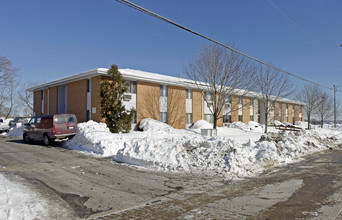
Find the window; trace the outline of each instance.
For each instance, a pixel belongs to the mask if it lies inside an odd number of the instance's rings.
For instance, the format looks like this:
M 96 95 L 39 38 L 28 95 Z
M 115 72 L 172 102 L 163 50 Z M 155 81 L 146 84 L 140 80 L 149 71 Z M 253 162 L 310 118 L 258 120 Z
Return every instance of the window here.
M 136 81 L 127 81 L 128 85 L 129 85 L 128 90 L 127 92 L 130 93 L 137 93 L 137 85 Z
M 86 121 L 89 121 L 91 117 L 90 116 L 90 110 L 86 110 Z
M 214 123 L 214 118 L 212 114 L 204 114 L 204 118 L 207 122 L 212 123 Z
M 242 121 L 243 118 L 242 115 L 239 115 L 238 118 L 239 121 Z
M 168 90 L 167 85 L 160 85 L 160 96 L 163 97 L 167 97 L 168 95 Z
M 91 92 L 91 80 L 89 79 L 87 79 L 87 92 Z
M 68 123 L 77 123 L 77 121 L 74 115 L 68 115 L 66 116 L 67 118 Z
M 254 115 L 250 115 L 250 121 L 254 121 Z
M 186 113 L 186 124 L 192 124 L 192 113 Z
M 242 96 L 239 96 L 239 104 L 243 105 L 242 104 Z
M 136 119 L 137 121 L 136 116 L 137 118 L 136 112 L 133 113 L 132 124 L 136 124 Z
M 54 120 L 55 122 L 55 124 L 65 124 L 66 123 L 64 115 L 56 115 Z
M 231 123 L 231 115 L 224 115 L 223 118 L 223 123 Z
M 160 112 L 160 121 L 164 123 L 167 123 L 168 121 L 167 116 L 167 112 Z
M 208 101 L 213 101 L 213 97 L 212 93 L 208 92 L 205 92 L 205 100 Z
M 186 89 L 186 99 L 192 99 L 192 89 Z
M 250 107 L 252 107 L 253 109 L 254 105 L 254 99 L 252 98 L 250 98 Z
M 226 97 L 225 98 L 225 103 L 226 103 L 230 104 L 231 100 L 230 96 Z
M 35 118 L 32 118 L 29 122 L 29 124 L 34 125 L 32 124 L 36 124 L 36 119 L 38 118 L 33 117 Z
M 275 102 L 273 101 L 271 101 L 271 111 L 274 111 L 275 107 Z

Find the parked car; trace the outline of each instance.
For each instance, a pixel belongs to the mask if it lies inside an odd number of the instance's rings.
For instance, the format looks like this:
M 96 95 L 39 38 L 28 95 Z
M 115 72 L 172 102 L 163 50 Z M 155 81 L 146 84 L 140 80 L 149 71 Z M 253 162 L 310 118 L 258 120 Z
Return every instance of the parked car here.
M 12 119 L 9 123 L 9 129 L 14 128 L 12 127 L 16 127 L 17 123 L 25 123 L 23 122 L 28 121 L 31 119 L 28 117 L 15 117 L 13 121 Z
M 0 119 L 0 133 L 4 132 L 8 132 L 9 130 L 9 126 L 7 122 L 5 121 L 7 120 Z
M 44 146 L 47 146 L 53 141 L 57 139 L 64 139 L 68 138 L 70 139 L 75 136 L 76 132 L 77 124 L 77 117 L 73 114 L 58 114 L 54 115 L 49 115 L 35 116 L 30 119 L 29 123 L 26 123 L 23 132 L 23 138 L 24 142 L 29 143 L 36 141 L 43 141 Z

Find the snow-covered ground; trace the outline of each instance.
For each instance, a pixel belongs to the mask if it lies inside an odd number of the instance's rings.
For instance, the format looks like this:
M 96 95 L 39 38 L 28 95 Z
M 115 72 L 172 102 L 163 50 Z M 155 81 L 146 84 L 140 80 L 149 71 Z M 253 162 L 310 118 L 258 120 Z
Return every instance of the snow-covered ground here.
M 11 181 L 4 176 L 0 172 L 0 219 L 12 220 L 23 219 L 21 220 L 38 219 L 49 219 L 54 218 L 58 216 L 62 218 L 69 218 L 71 215 L 62 207 L 54 202 L 49 201 L 26 186 L 17 182 L 22 180 Z
M 280 132 L 271 126 L 267 135 L 263 134 L 263 128 L 260 124 L 253 122 L 246 124 L 239 122 L 234 123 L 227 127 L 219 128 L 217 137 L 202 136 L 199 131 L 203 128 L 211 128 L 212 125 L 202 120 L 197 122 L 189 129 L 175 129 L 168 125 L 151 119 L 145 119 L 140 122 L 140 127 L 144 132 L 133 131 L 127 134 L 112 134 L 104 123 L 99 123 L 92 121 L 79 124 L 77 134 L 74 138 L 66 143 L 66 147 L 100 157 L 112 157 L 114 161 L 137 166 L 149 169 L 176 172 L 185 172 L 212 175 L 230 179 L 254 176 L 268 168 L 273 166 L 297 161 L 300 157 L 311 153 L 328 149 L 334 143 L 339 144 L 342 137 L 342 127 L 335 129 L 330 128 L 309 130 L 303 130 L 296 132 Z M 300 123 L 296 125 L 305 128 L 306 123 Z

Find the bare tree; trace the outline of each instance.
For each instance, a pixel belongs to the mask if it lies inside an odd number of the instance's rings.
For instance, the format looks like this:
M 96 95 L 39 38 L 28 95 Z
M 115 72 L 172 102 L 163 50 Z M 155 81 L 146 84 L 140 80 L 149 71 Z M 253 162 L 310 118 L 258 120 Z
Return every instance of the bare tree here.
M 330 119 L 333 115 L 333 109 L 334 103 L 333 99 L 326 91 L 320 90 L 319 93 L 318 99 L 316 104 L 316 113 L 320 122 L 321 128 L 323 128 L 324 121 Z
M 185 101 L 183 96 L 182 98 L 182 94 L 178 91 L 178 92 L 174 89 L 169 89 L 168 94 L 168 124 L 169 124 L 174 127 L 178 128 L 185 127 L 185 122 L 183 125 L 184 117 L 185 108 L 185 104 L 184 102 L 182 106 L 182 104 L 180 100 L 184 100 L 185 103 Z
M 156 92 L 156 90 L 151 88 L 149 88 L 144 91 L 143 100 L 144 105 L 141 105 L 141 109 L 138 110 L 138 114 L 140 115 L 139 120 L 142 119 L 147 118 L 151 118 L 155 120 L 159 120 L 159 92 Z
M 179 91 L 177 91 L 173 88 L 168 90 L 167 105 L 168 120 L 168 124 L 174 127 L 181 127 L 184 118 L 183 111 L 185 111 L 185 103 L 183 106 L 180 100 L 184 99 Z M 151 118 L 157 120 L 159 120 L 160 95 L 155 90 L 151 88 L 150 88 L 145 91 L 145 93 L 143 97 L 143 101 L 144 105 L 142 105 L 140 111 L 140 115 L 141 119 L 146 118 Z
M 242 96 L 246 95 L 253 86 L 253 75 L 255 71 L 255 67 L 243 56 L 230 50 L 228 50 L 215 44 L 212 44 L 203 48 L 195 59 L 186 67 L 185 71 L 188 77 L 193 80 L 196 86 L 202 93 L 203 98 L 207 104 L 214 118 L 213 128 L 216 129 L 218 119 L 223 118 L 220 115 L 226 100 L 229 100 L 232 95 L 238 94 Z M 233 105 L 230 109 L 234 109 Z
M 38 83 L 28 82 L 21 88 L 23 88 L 18 94 L 19 100 L 23 105 L 24 106 L 25 106 L 23 110 L 25 113 L 25 115 L 31 115 L 33 112 L 33 93 L 34 92 L 26 90 L 34 85 Z
M 310 129 L 310 124 L 311 118 L 316 111 L 317 105 L 317 101 L 319 100 L 320 96 L 320 94 L 318 86 L 316 85 L 307 84 L 307 85 L 300 89 L 297 95 L 298 100 L 299 100 L 302 102 L 306 103 L 305 108 L 305 112 L 307 116 L 308 125 L 308 129 Z
M 17 69 L 14 69 L 10 60 L 3 56 L 0 56 L 0 113 L 7 116 L 6 117 L 6 118 L 11 114 L 13 107 L 15 103 L 15 94 L 14 89 L 15 89 L 17 73 L 16 74 Z
M 265 133 L 267 133 L 269 118 L 270 113 L 274 110 L 272 102 L 276 102 L 279 98 L 283 98 L 289 96 L 293 91 L 293 83 L 287 75 L 283 74 L 278 70 L 268 66 L 260 64 L 256 75 L 256 89 L 261 95 L 261 105 L 264 111 L 265 117 Z

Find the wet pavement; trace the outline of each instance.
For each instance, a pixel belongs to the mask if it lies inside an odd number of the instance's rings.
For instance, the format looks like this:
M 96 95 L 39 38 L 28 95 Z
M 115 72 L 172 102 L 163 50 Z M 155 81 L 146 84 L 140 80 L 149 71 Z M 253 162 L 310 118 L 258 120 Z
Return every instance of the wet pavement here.
M 64 212 L 76 219 L 331 219 L 342 220 L 342 150 L 329 150 L 311 155 L 304 158 L 300 162 L 273 168 L 255 178 L 247 178 L 242 180 L 230 181 L 204 176 L 198 176 L 190 174 L 179 174 L 156 172 L 135 169 L 125 165 L 115 163 L 109 158 L 95 158 L 62 148 L 58 145 L 48 148 L 38 145 L 26 145 L 21 140 L 5 138 L 0 138 L 0 173 L 8 177 L 18 176 L 27 187 L 65 208 Z
M 160 201 L 140 207 L 115 213 L 98 219 L 169 219 L 336 219 L 342 219 L 342 151 L 336 150 L 331 150 L 305 157 L 303 161 L 272 169 L 256 178 L 251 178 L 238 181 L 233 181 L 222 186 L 203 192 L 180 191 L 169 196 Z

